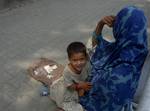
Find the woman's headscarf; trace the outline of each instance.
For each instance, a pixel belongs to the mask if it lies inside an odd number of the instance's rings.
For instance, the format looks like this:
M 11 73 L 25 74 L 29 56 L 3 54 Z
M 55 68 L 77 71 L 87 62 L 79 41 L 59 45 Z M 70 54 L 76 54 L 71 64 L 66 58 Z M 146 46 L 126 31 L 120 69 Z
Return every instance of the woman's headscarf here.
M 92 69 L 92 77 L 91 81 L 93 85 L 92 89 L 90 91 L 85 97 L 81 98 L 81 103 L 87 110 L 88 111 L 120 111 L 124 108 L 125 110 L 130 111 L 130 106 L 138 84 L 138 82 L 145 59 L 148 52 L 147 45 L 147 23 L 143 11 L 135 7 L 130 6 L 125 8 L 124 8 L 117 14 L 114 25 L 113 26 L 113 34 L 116 41 L 112 43 L 108 42 L 109 41 L 104 40 L 102 36 L 98 36 L 97 38 L 99 43 L 93 56 L 91 60 L 93 66 Z

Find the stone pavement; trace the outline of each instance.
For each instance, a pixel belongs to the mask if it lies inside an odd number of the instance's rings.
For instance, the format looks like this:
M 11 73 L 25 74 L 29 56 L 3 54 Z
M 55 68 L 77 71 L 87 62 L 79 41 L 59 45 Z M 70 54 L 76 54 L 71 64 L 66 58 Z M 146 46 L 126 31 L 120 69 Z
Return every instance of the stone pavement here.
M 61 64 L 65 64 L 66 60 L 66 48 L 69 43 L 73 41 L 82 41 L 85 43 L 93 30 L 94 30 L 96 24 L 103 16 L 111 14 L 115 14 L 123 7 L 127 5 L 135 5 L 141 7 L 145 12 L 150 21 L 150 16 L 148 10 L 150 7 L 150 1 L 133 0 L 79 0 L 36 0 L 36 2 L 26 4 L 20 7 L 17 7 L 10 10 L 6 9 L 0 11 L 0 66 L 0 103 L 0 111 L 55 111 L 55 104 L 46 97 L 40 97 L 39 94 L 41 88 L 41 84 L 27 76 L 27 72 L 26 70 L 28 66 L 32 60 L 38 57 L 47 57 L 55 60 L 60 62 Z M 142 111 L 148 111 L 147 109 Z

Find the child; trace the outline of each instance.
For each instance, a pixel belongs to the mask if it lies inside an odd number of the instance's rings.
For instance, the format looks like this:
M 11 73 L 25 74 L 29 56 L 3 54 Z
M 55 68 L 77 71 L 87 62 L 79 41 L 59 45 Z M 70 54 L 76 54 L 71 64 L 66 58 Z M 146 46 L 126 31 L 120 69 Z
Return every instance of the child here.
M 72 42 L 67 48 L 67 50 L 69 62 L 66 66 L 63 72 L 63 77 L 57 82 L 51 87 L 50 92 L 53 91 L 50 94 L 52 97 L 56 102 L 59 107 L 66 111 L 84 111 L 83 107 L 79 104 L 79 96 L 83 96 L 85 91 L 91 90 L 90 89 L 92 85 L 88 82 L 84 82 L 87 81 L 90 73 L 90 64 L 88 61 L 88 55 L 86 51 L 86 48 L 84 44 L 80 42 Z M 57 97 L 61 95 L 64 97 Z M 65 88 L 62 88 L 63 87 Z M 60 89 L 62 90 L 59 90 Z

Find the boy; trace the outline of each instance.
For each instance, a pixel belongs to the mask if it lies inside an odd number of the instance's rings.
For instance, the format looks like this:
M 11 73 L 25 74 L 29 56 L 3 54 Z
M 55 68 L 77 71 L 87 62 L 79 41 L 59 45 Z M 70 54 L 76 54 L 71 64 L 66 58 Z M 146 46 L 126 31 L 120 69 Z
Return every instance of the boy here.
M 91 90 L 90 89 L 92 85 L 88 82 L 84 82 L 88 79 L 90 72 L 90 64 L 88 61 L 88 56 L 85 45 L 83 43 L 79 42 L 72 42 L 67 48 L 67 50 L 69 62 L 66 66 L 63 72 L 63 76 L 58 82 L 54 84 L 50 90 L 51 92 L 53 89 L 53 94 L 51 93 L 50 92 L 51 97 L 53 95 L 52 99 L 53 97 L 59 107 L 66 111 L 84 111 L 83 107 L 79 104 L 79 96 L 83 96 L 85 91 Z M 62 97 L 57 97 L 61 95 L 63 96 L 61 100 L 60 98 Z M 61 87 L 61 91 L 59 90 Z M 54 97 L 54 93 L 55 95 L 55 99 Z M 63 92 L 63 94 L 60 93 Z M 62 88 L 63 87 L 65 88 Z

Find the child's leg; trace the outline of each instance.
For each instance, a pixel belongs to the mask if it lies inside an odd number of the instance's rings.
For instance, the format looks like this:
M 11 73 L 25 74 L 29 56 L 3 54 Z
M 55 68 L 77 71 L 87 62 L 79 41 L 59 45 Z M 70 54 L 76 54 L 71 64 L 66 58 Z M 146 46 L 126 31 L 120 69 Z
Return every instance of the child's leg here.
M 62 110 L 64 109 L 58 107 L 56 110 L 57 111 L 64 111 L 66 110 Z
M 63 109 L 66 111 L 85 111 L 83 107 L 81 106 L 82 105 L 74 101 L 70 101 L 72 102 L 64 102 L 63 105 Z

